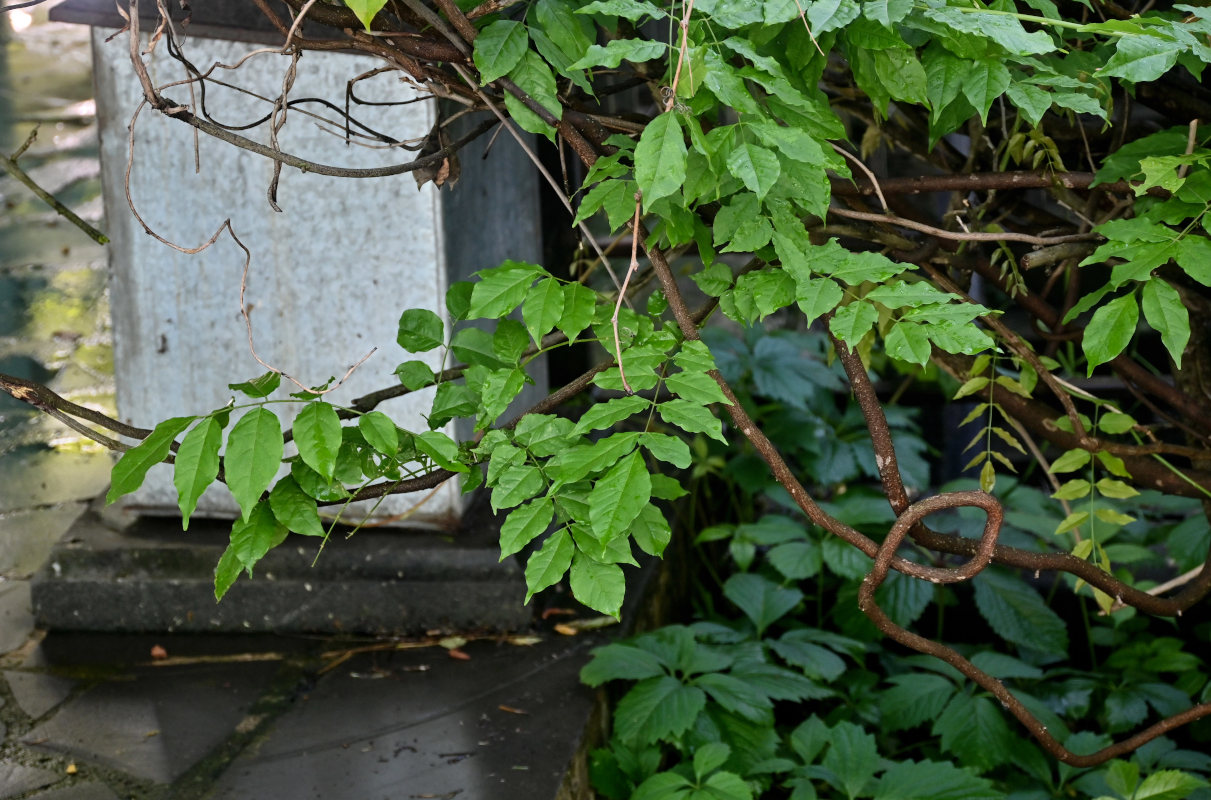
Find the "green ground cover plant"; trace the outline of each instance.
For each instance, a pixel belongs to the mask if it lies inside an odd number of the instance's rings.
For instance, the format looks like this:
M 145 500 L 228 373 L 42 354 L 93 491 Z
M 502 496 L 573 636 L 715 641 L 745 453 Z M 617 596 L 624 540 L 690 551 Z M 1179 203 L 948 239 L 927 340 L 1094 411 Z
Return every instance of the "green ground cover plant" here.
M 741 798 L 766 789 L 808 798 L 825 788 L 848 797 L 998 796 L 997 791 L 1172 798 L 1197 793 L 1207 766 L 1173 736 L 1206 741 L 1207 681 L 1196 649 L 1207 640 L 1211 411 L 1207 381 L 1211 190 L 1210 95 L 1200 81 L 1210 55 L 1211 12 L 1199 5 L 1035 0 L 692 0 L 666 7 L 641 0 L 425 1 L 421 0 L 254 0 L 295 52 L 336 47 L 363 51 L 480 120 L 458 140 L 444 117 L 420 158 L 374 174 L 413 174 L 441 185 L 456 175 L 458 148 L 488 132 L 551 143 L 562 181 L 531 151 L 584 245 L 574 264 L 485 263 L 474 281 L 453 284 L 443 310 L 404 309 L 397 341 L 411 354 L 440 353 L 440 371 L 418 357 L 399 364 L 392 385 L 340 407 L 324 399 L 333 385 L 284 387 L 280 369 L 232 386 L 232 403 L 137 430 L 69 403 L 33 383 L 3 376 L 7 391 L 83 427 L 82 420 L 138 443 L 93 434 L 120 451 L 109 500 L 137 489 L 149 469 L 171 457 L 185 525 L 204 487 L 222 479 L 242 509 L 214 578 L 217 598 L 290 535 L 331 536 L 318 511 L 458 479 L 504 513 L 500 555 L 524 557 L 528 597 L 564 580 L 584 605 L 617 616 L 636 551 L 659 557 L 674 535 L 665 511 L 714 470 L 730 478 L 734 525 L 698 518 L 705 563 L 729 603 L 692 627 L 675 627 L 599 653 L 585 679 L 638 681 L 618 703 L 615 744 L 599 774 L 608 795 Z M 152 80 L 139 49 L 140 4 L 129 2 L 131 57 L 148 108 L 290 167 L 346 178 L 368 173 L 308 161 L 252 141 Z M 528 409 L 510 411 L 535 357 L 574 350 L 593 352 L 592 365 Z M 928 453 L 911 409 L 965 403 L 966 419 L 934 426 L 941 443 L 975 424 L 968 446 Z M 376 408 L 385 398 L 432 391 L 426 430 L 406 430 Z M 165 47 L 193 85 L 213 78 L 190 63 L 172 25 L 154 26 L 146 47 Z M 935 487 L 930 461 L 959 450 L 971 481 Z M 287 431 L 268 407 L 288 395 L 307 404 Z M 631 249 L 627 270 L 613 270 L 601 239 L 609 234 Z M 983 629 L 947 623 L 974 605 Z M 721 316 L 750 332 L 723 334 L 707 324 Z M 467 419 L 475 434 L 458 442 L 446 425 Z M 566 403 L 588 392 L 593 402 L 571 415 Z M 300 33 L 302 17 L 336 39 Z M 1023 790 L 1011 767 L 1038 782 Z M 240 240 L 230 221 L 215 234 Z

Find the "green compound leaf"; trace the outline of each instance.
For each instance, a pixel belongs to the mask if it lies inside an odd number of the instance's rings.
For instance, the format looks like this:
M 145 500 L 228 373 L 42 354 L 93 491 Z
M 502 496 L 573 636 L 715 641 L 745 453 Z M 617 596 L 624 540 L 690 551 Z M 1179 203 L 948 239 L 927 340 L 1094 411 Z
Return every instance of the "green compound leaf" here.
M 560 483 L 565 484 L 577 482 L 592 473 L 604 470 L 617 463 L 638 445 L 639 434 L 634 432 L 619 432 L 590 444 L 579 445 L 562 451 L 549 461 L 546 467 L 547 473 Z
M 532 283 L 545 273 L 538 265 L 506 260 L 500 267 L 484 270 L 479 273 L 480 280 L 474 284 L 467 316 L 471 319 L 482 318 L 499 318 L 505 316 L 522 304 Z
M 569 341 L 575 340 L 576 336 L 592 324 L 597 301 L 596 293 L 578 282 L 574 282 L 563 286 L 564 297 L 563 311 L 556 327 L 568 337 Z
M 599 563 L 578 550 L 574 555 L 569 574 L 569 583 L 573 596 L 581 603 L 604 614 L 618 618 L 625 593 L 625 578 L 621 568 L 616 564 Z
M 978 767 L 983 770 L 990 769 L 1009 759 L 1014 738 L 998 706 L 987 697 L 972 697 L 959 692 L 952 698 L 943 712 L 933 725 L 932 732 L 941 736 L 942 747 L 958 756 L 960 763 Z
M 1190 337 L 1189 313 L 1184 305 L 1178 292 L 1167 282 L 1159 278 L 1155 278 L 1144 284 L 1141 299 L 1141 303 L 1145 318 L 1149 325 L 1161 334 L 1162 341 L 1178 369 L 1181 368 L 1183 354 Z
M 791 611 L 804 598 L 800 590 L 781 587 L 764 577 L 749 573 L 735 574 L 728 579 L 724 587 L 724 595 L 744 612 L 754 624 L 759 637 L 773 623 Z
M 665 382 L 668 389 L 682 399 L 701 405 L 720 403 L 730 404 L 716 381 L 706 373 L 682 371 L 668 377 Z
M 721 421 L 707 408 L 700 404 L 686 400 L 673 399 L 657 405 L 657 412 L 666 423 L 676 426 L 689 433 L 703 433 L 721 442 L 728 442 L 723 434 Z
M 621 17 L 633 22 L 648 17 L 655 19 L 664 19 L 668 14 L 658 7 L 644 0 L 596 0 L 578 9 L 575 13 L 580 14 L 598 14 Z
M 386 4 L 386 0 L 343 0 L 344 4 L 352 11 L 362 23 L 367 31 L 371 31 L 371 24 L 374 18 L 377 14 Z
M 650 555 L 660 557 L 671 540 L 671 528 L 660 510 L 649 502 L 644 506 L 639 515 L 632 524 L 630 533 L 639 548 Z M 652 479 L 661 478 L 665 476 L 655 475 Z
M 227 385 L 230 389 L 240 392 L 253 399 L 266 397 L 279 387 L 281 379 L 280 373 L 271 371 L 259 377 L 246 382 Z
M 1129 293 L 1113 300 L 1096 310 L 1086 328 L 1082 344 L 1082 348 L 1088 361 L 1088 376 L 1099 365 L 1112 360 L 1124 350 L 1134 335 L 1138 323 L 1139 309 L 1134 293 Z
M 704 707 L 706 700 L 705 693 L 696 687 L 686 686 L 674 677 L 660 676 L 643 680 L 630 690 L 618 704 L 615 714 L 615 732 L 625 742 L 642 745 L 681 735 L 691 727 Z
M 528 48 L 528 37 L 525 27 L 519 22 L 508 20 L 497 20 L 484 28 L 475 39 L 473 57 L 474 62 L 480 73 L 482 83 L 487 84 L 507 74 L 520 63 Z
M 599 540 L 606 541 L 625 531 L 649 502 L 651 495 L 651 482 L 649 473 L 640 451 L 632 451 L 596 482 L 589 498 L 590 509 L 589 522 L 595 535 Z
M 304 492 L 293 476 L 286 476 L 275 485 L 270 493 L 269 504 L 275 519 L 289 530 L 302 535 L 324 537 L 325 531 L 318 514 L 316 500 Z
M 266 408 L 261 407 L 252 410 L 237 422 L 229 433 L 224 466 L 226 482 L 242 511 L 242 518 L 246 523 L 259 497 L 268 487 L 279 469 L 284 451 L 284 441 L 278 417 Z
M 562 114 L 562 106 L 557 96 L 557 86 L 555 76 L 548 65 L 538 53 L 526 49 L 521 60 L 509 73 L 509 77 L 556 120 L 560 119 Z M 518 125 L 528 132 L 545 135 L 549 138 L 554 137 L 554 128 L 540 116 L 511 93 L 505 93 L 505 103 L 510 115 Z
M 217 476 L 219 468 L 219 451 L 222 441 L 222 424 L 213 416 L 205 418 L 185 436 L 176 455 L 173 480 L 179 496 L 178 502 L 182 515 L 182 530 L 188 530 L 189 519 L 201 495 Z
M 1060 474 L 1066 472 L 1071 472 L 1082 468 L 1088 464 L 1091 458 L 1090 452 L 1082 449 L 1075 449 L 1067 451 L 1053 462 L 1049 471 L 1055 474 Z
M 558 281 L 546 277 L 529 291 L 522 307 L 522 313 L 526 329 L 536 344 L 541 344 L 542 337 L 551 331 L 559 323 L 563 316 L 565 303 L 565 293 Z
M 554 516 L 554 502 L 549 496 L 534 500 L 513 510 L 502 525 L 500 535 L 501 561 L 520 551 L 534 539 L 546 531 Z
M 584 57 L 569 66 L 568 69 L 584 69 L 596 66 L 615 68 L 624 60 L 639 63 L 662 57 L 668 52 L 668 45 L 662 42 L 637 39 L 614 39 L 603 46 L 594 44 L 590 46 Z M 634 4 L 638 8 L 646 4 Z M 579 13 L 583 13 L 588 9 L 582 9 Z
M 1073 500 L 1087 497 L 1091 489 L 1092 484 L 1088 481 L 1083 479 L 1075 479 L 1066 482 L 1050 496 L 1058 500 Z
M 459 451 L 458 444 L 445 434 L 439 431 L 426 431 L 415 436 L 413 440 L 419 450 L 430 458 L 439 467 L 456 472 L 467 472 L 470 468 L 458 460 Z
M 481 398 L 481 411 L 476 423 L 476 430 L 483 430 L 494 423 L 503 414 L 525 386 L 527 379 L 525 371 L 520 368 L 493 371 L 483 383 Z
M 247 518 L 234 523 L 231 533 L 231 546 L 240 564 L 251 574 L 254 567 L 265 554 L 284 540 L 287 534 L 287 528 L 278 522 L 268 502 L 260 501 L 255 504 Z
M 1134 418 L 1127 414 L 1116 412 L 1112 412 L 1101 415 L 1097 424 L 1098 429 L 1106 433 L 1115 435 L 1124 433 L 1135 427 L 1138 423 Z
M 901 321 L 896 323 L 888 333 L 885 340 L 885 346 L 888 354 L 894 358 L 924 366 L 928 363 L 932 350 L 927 332 L 927 327 L 913 322 Z
M 641 445 L 655 458 L 670 464 L 680 469 L 688 469 L 692 462 L 689 446 L 679 437 L 661 433 L 643 432 L 640 439 Z
M 976 606 L 992 628 L 1003 639 L 1019 646 L 1061 657 L 1066 656 L 1068 643 L 1067 629 L 1062 619 L 1047 606 L 1034 588 L 1017 577 L 998 571 L 986 570 L 974 580 Z
M 1114 55 L 1097 72 L 1102 76 L 1116 76 L 1135 83 L 1154 81 L 1169 70 L 1176 62 L 1178 55 L 1187 47 L 1177 42 L 1150 35 L 1120 36 Z
M 635 177 L 641 190 L 643 207 L 646 211 L 654 201 L 679 191 L 686 178 L 687 149 L 684 142 L 684 136 L 676 114 L 671 112 L 660 115 L 645 127 L 634 153 Z
M 526 604 L 537 593 L 559 581 L 570 567 L 575 548 L 570 534 L 565 527 L 549 536 L 542 548 L 529 557 L 525 571 L 527 587 Z
M 506 318 L 498 322 L 493 337 L 493 351 L 504 363 L 510 367 L 519 362 L 530 343 L 529 336 L 524 325 L 513 319 Z
M 589 687 L 597 687 L 610 680 L 638 680 L 665 675 L 666 669 L 664 661 L 655 653 L 630 645 L 616 643 L 593 649 L 592 660 L 581 669 L 580 680 Z
M 510 366 L 501 360 L 496 351 L 494 335 L 477 327 L 467 327 L 457 332 L 452 338 L 450 348 L 456 358 L 469 365 L 476 365 L 496 369 Z
M 757 196 L 759 200 L 764 198 L 777 182 L 781 172 L 781 166 L 777 156 L 773 151 L 760 146 L 748 143 L 741 143 L 732 150 L 727 159 L 726 164 L 730 173 L 743 182 L 746 187 Z
M 1207 782 L 1196 776 L 1177 770 L 1170 769 L 1155 772 L 1144 779 L 1133 796 L 1137 800 L 1180 800 L 1189 796 L 1196 790 L 1208 786 Z
M 447 382 L 439 385 L 435 394 L 433 404 L 428 419 L 429 426 L 433 429 L 441 428 L 454 418 L 473 416 L 479 407 L 478 399 L 473 391 L 464 384 Z
M 386 414 L 376 411 L 364 413 L 358 420 L 358 428 L 368 444 L 381 454 L 393 457 L 399 450 L 399 430 L 391 419 Z
M 894 686 L 880 694 L 880 707 L 883 723 L 886 729 L 892 731 L 909 729 L 938 718 L 950 699 L 957 691 L 953 683 L 940 675 L 921 672 L 911 674 L 894 676 L 888 679 Z
M 838 309 L 829 322 L 829 328 L 832 333 L 851 347 L 858 347 L 862 339 L 871 329 L 878 320 L 878 311 L 872 303 L 857 301 Z
M 542 492 L 546 487 L 542 472 L 536 467 L 526 464 L 517 464 L 508 467 L 501 472 L 494 485 L 490 500 L 493 511 L 514 507 Z
M 307 404 L 296 418 L 293 426 L 295 442 L 301 457 L 305 463 L 326 479 L 332 479 L 335 467 L 337 453 L 342 442 L 342 435 L 340 421 L 334 407 L 325 402 L 318 401 Z
M 808 324 L 835 309 L 845 296 L 841 287 L 832 280 L 827 278 L 809 278 L 802 280 L 797 280 L 798 289 L 796 295 L 799 307 L 807 317 Z
M 229 544 L 215 567 L 215 596 L 216 602 L 220 601 L 237 579 L 243 567 L 236 555 L 234 547 Z
M 643 397 L 637 396 L 628 396 L 619 398 L 614 398 L 602 403 L 598 403 L 589 408 L 575 425 L 573 433 L 582 434 L 595 430 L 607 429 L 637 413 L 647 410 L 652 406 L 651 401 Z
M 907 761 L 894 763 L 881 775 L 873 796 L 877 800 L 997 800 L 1006 796 L 988 780 L 974 775 L 949 763 L 942 763 L 925 760 L 920 762 Z
M 397 343 L 408 352 L 417 353 L 429 351 L 443 344 L 444 325 L 440 317 L 435 313 L 427 309 L 409 309 L 402 313 L 398 326 Z
M 858 4 L 855 0 L 816 0 L 807 6 L 807 16 L 812 32 L 817 35 L 836 29 L 844 27 L 858 16 L 860 12 Z
M 841 722 L 834 727 L 830 740 L 830 745 L 822 762 L 823 766 L 837 776 L 839 786 L 849 798 L 861 797 L 863 787 L 872 779 L 880 761 L 874 736 L 858 725 L 848 722 Z
M 436 377 L 431 367 L 424 362 L 417 360 L 412 360 L 400 364 L 394 371 L 401 383 L 406 389 L 414 391 L 432 384 L 436 381 Z
M 572 524 L 571 529 L 573 539 L 579 553 L 603 564 L 628 564 L 634 566 L 639 566 L 634 559 L 628 536 L 623 535 L 603 540 L 596 539 L 588 525 Z

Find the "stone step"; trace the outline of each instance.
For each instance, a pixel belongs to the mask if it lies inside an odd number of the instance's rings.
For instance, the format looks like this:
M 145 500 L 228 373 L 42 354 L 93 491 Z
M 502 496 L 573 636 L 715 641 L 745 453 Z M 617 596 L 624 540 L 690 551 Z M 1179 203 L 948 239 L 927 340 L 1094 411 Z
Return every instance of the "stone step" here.
M 338 531 L 320 551 L 320 539 L 294 535 L 259 562 L 251 579 L 243 574 L 219 604 L 214 599 L 213 570 L 227 544 L 230 523 L 197 519 L 185 534 L 176 519 L 145 517 L 118 531 L 91 510 L 82 515 L 54 549 L 48 562 L 32 579 L 32 599 L 37 626 L 48 629 L 123 632 L 231 632 L 407 634 L 437 629 L 466 630 L 477 629 L 518 630 L 530 625 L 531 611 L 523 605 L 525 585 L 522 569 L 512 558 L 500 562 L 494 522 L 482 519 L 454 535 L 411 530 L 363 529 L 349 537 Z

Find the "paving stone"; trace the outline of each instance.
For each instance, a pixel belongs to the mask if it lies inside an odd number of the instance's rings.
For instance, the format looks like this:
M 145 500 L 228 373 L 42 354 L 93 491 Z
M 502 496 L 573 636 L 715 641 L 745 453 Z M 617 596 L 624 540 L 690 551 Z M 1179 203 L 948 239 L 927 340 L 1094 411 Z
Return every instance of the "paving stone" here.
M 102 783 L 81 783 L 70 786 L 39 793 L 31 796 L 28 800 L 118 800 L 117 795 Z
M 28 747 L 62 754 L 114 768 L 137 777 L 161 783 L 170 783 L 226 738 L 243 719 L 250 705 L 259 697 L 277 666 L 271 663 L 251 663 L 141 669 L 120 679 L 100 684 L 65 705 L 53 718 L 29 732 L 22 742 Z
M 34 628 L 34 621 L 31 609 L 31 597 L 29 581 L 0 581 L 0 654 L 9 652 L 23 645 L 28 639 Z
M 61 776 L 51 771 L 26 766 L 9 761 L 0 761 L 0 798 L 12 798 L 51 784 L 59 780 Z
M 84 510 L 84 504 L 79 502 L 41 509 L 0 513 L 0 576 L 11 578 L 28 578 L 44 564 L 55 544 Z
M 11 691 L 18 706 L 32 719 L 38 719 L 63 701 L 77 684 L 71 680 L 57 676 L 31 672 L 6 671 L 2 674 Z
M 411 797 L 457 797 L 461 800 L 527 800 L 555 796 L 566 768 L 579 744 L 591 701 L 591 691 L 579 684 L 577 674 L 594 642 L 562 640 L 525 648 L 477 642 L 464 648 L 472 660 L 458 662 L 439 649 L 358 656 L 328 675 L 311 693 L 277 721 L 261 745 L 241 755 L 217 781 L 212 800 L 242 800 L 253 797 L 288 797 L 294 800 L 346 797 L 362 800 L 394 800 Z
M 23 453 L 18 457 L 0 459 L 0 512 L 95 498 L 107 489 L 112 460 L 106 453 L 74 453 L 49 450 Z

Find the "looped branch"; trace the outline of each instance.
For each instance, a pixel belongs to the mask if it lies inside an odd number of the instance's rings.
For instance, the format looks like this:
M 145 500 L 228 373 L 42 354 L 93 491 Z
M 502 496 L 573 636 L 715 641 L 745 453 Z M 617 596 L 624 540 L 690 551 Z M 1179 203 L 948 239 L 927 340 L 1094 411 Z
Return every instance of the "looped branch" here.
M 858 592 L 858 606 L 884 635 L 916 651 L 936 657 L 950 665 L 997 698 L 1005 709 L 1021 722 L 1047 752 L 1061 762 L 1078 767 L 1091 767 L 1128 753 L 1148 742 L 1178 727 L 1211 715 L 1211 703 L 1204 703 L 1165 719 L 1129 738 L 1088 755 L 1076 755 L 1056 739 L 1042 722 L 999 680 L 980 669 L 951 647 L 911 632 L 893 621 L 875 601 L 875 592 L 888 576 L 896 551 L 911 528 L 930 513 L 962 507 L 984 508 L 988 516 L 976 556 L 964 565 L 953 569 L 937 568 L 937 582 L 956 582 L 973 578 L 991 562 L 1003 519 L 1001 506 L 991 495 L 972 491 L 938 495 L 916 503 L 900 514 L 878 551 L 873 568 L 863 580 Z

